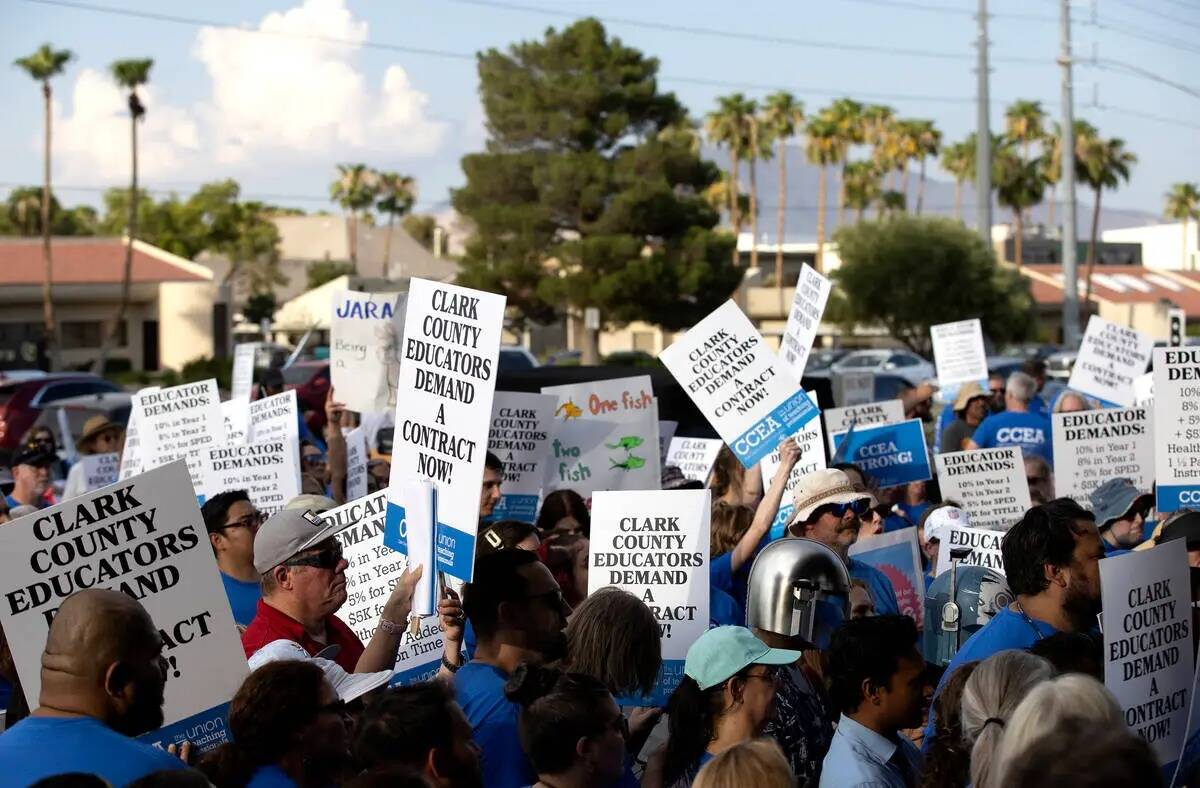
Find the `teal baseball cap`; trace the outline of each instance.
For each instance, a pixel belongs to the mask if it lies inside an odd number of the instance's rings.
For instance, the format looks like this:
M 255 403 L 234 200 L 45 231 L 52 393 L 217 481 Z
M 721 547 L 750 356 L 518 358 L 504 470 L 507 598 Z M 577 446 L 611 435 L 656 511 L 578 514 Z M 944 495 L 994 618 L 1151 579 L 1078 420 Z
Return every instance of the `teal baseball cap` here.
M 802 655 L 800 651 L 770 648 L 753 634 L 748 628 L 737 626 L 721 626 L 706 631 L 688 650 L 684 668 L 685 675 L 696 681 L 702 691 L 721 684 L 748 666 L 757 664 L 781 666 L 795 663 Z

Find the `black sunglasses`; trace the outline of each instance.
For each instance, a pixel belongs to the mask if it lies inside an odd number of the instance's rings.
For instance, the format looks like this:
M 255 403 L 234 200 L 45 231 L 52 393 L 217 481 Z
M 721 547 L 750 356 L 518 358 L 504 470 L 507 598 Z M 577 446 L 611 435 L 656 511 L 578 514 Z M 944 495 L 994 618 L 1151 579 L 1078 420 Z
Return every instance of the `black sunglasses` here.
M 866 512 L 870 507 L 869 499 L 865 498 L 861 498 L 847 503 L 835 503 L 826 505 L 832 515 L 839 518 L 844 517 L 847 511 L 851 511 L 855 514 L 860 516 Z
M 566 605 L 566 601 L 562 591 L 559 587 L 555 589 L 539 594 L 526 597 L 526 601 L 545 601 L 553 607 L 561 608 Z
M 336 545 L 307 556 L 299 556 L 284 562 L 283 566 L 307 566 L 322 569 L 334 569 L 343 559 L 343 552 L 341 544 Z

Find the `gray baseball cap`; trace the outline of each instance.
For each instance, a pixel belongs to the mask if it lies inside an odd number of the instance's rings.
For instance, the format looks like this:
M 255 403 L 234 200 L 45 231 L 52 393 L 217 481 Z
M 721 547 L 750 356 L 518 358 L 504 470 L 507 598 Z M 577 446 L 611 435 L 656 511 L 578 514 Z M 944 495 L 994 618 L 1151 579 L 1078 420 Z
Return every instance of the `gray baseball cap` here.
M 1090 501 L 1098 529 L 1102 530 L 1131 511 L 1136 503 L 1142 499 L 1151 497 L 1149 492 L 1139 490 L 1130 478 L 1114 478 L 1107 481 L 1095 489 L 1090 495 Z
M 298 554 L 315 546 L 336 534 L 340 529 L 336 522 L 324 520 L 310 510 L 284 509 L 271 516 L 259 529 L 254 540 L 254 567 L 259 574 L 264 574 Z

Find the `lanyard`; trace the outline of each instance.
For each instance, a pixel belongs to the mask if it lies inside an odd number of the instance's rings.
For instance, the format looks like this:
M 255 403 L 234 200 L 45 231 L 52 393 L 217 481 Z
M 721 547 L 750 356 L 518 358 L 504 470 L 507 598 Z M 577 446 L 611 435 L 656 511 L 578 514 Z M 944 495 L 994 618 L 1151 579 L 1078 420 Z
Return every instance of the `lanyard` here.
M 1045 637 L 1032 620 L 1023 609 L 1019 602 L 1015 601 L 1013 603 L 1017 611 L 1023 619 L 1030 627 L 1035 632 L 1036 640 L 1040 641 Z

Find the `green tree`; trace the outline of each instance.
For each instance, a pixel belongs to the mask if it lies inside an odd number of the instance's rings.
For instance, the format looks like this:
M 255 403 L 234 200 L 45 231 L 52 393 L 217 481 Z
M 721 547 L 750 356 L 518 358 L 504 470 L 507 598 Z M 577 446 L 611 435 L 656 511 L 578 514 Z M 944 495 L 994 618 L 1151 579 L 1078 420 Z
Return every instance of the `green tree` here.
M 936 128 L 932 120 L 914 120 L 913 126 L 915 149 L 914 156 L 920 164 L 915 214 L 920 215 L 922 212 L 924 199 L 926 179 L 926 165 L 927 159 L 932 158 L 936 160 L 941 148 L 942 132 Z
M 823 256 L 825 236 L 827 193 L 827 171 L 829 166 L 841 162 L 846 154 L 844 138 L 839 134 L 836 124 L 823 113 L 817 118 L 810 120 L 807 126 L 807 135 L 806 156 L 809 163 L 818 167 L 818 200 L 816 230 L 817 234 L 816 267 L 817 272 L 823 272 Z
M 855 216 L 856 222 L 862 222 L 864 211 L 881 196 L 881 178 L 872 161 L 858 161 L 849 163 L 844 170 L 844 176 L 846 187 L 846 200 L 847 206 L 855 210 Z
M 505 294 L 517 317 L 544 323 L 564 314 L 579 315 L 587 306 L 600 308 L 604 320 L 620 324 L 640 318 L 674 331 L 689 327 L 730 296 L 742 274 L 730 257 L 733 239 L 714 230 L 720 215 L 705 201 L 704 192 L 721 177 L 718 167 L 698 156 L 685 111 L 674 95 L 657 90 L 658 62 L 608 36 L 600 22 L 587 18 L 559 31 L 551 28 L 542 40 L 517 43 L 504 52 L 493 49 L 479 55 L 480 92 L 490 134 L 485 151 L 462 158 L 467 185 L 451 194 L 454 207 L 474 223 L 458 282 L 469 286 Z
M 404 230 L 416 241 L 422 246 L 436 255 L 444 257 L 447 253 L 447 239 L 444 233 L 440 237 L 441 249 L 434 249 L 438 238 L 436 230 L 437 224 L 435 217 L 423 214 L 409 214 L 402 219 L 401 223 Z
M 342 276 L 354 274 L 354 268 L 349 263 L 338 261 L 323 260 L 309 263 L 306 270 L 307 289 L 314 289 Z
M 336 202 L 349 214 L 350 222 L 349 234 L 350 240 L 349 248 L 351 264 L 357 272 L 357 244 L 359 215 L 370 208 L 378 195 L 378 173 L 362 163 L 337 165 L 338 177 L 330 186 L 331 199 Z
M 55 50 L 48 44 L 44 44 L 32 54 L 16 60 L 13 64 L 22 69 L 33 79 L 41 84 L 44 114 L 43 155 L 43 182 L 40 207 L 40 223 L 42 236 L 43 276 L 42 288 L 44 339 L 51 369 L 61 369 L 61 353 L 52 290 L 53 272 L 51 242 L 51 156 L 52 124 L 52 96 L 51 79 L 60 74 L 74 55 L 68 50 Z
M 1041 202 L 1045 188 L 1045 183 L 1039 162 L 1025 160 L 1016 149 L 1017 140 L 1011 139 L 993 152 L 993 179 L 996 185 L 998 202 L 1013 211 L 1014 260 L 1018 271 L 1023 263 L 1023 215 L 1025 210 Z
M 247 321 L 255 325 L 272 318 L 277 308 L 276 298 L 273 292 L 265 292 L 252 295 L 247 301 L 242 310 L 243 318 Z
M 1043 140 L 1046 135 L 1046 115 L 1039 101 L 1018 100 L 1006 109 L 1005 116 L 1007 136 L 1021 145 L 1021 158 L 1028 162 L 1032 160 L 1030 148 L 1032 144 Z
M 786 156 L 788 142 L 801 131 L 804 121 L 804 113 L 803 104 L 797 101 L 793 95 L 785 91 L 779 91 L 767 97 L 764 104 L 763 124 L 767 133 L 776 145 L 779 167 L 778 178 L 775 277 L 777 288 L 782 288 L 783 272 L 783 247 L 786 226 L 787 180 Z
M 1030 330 L 1033 305 L 1027 280 L 1010 268 L 996 266 L 991 248 L 976 234 L 952 219 L 901 215 L 888 222 L 866 222 L 843 228 L 836 235 L 842 264 L 832 275 L 845 296 L 846 324 L 882 325 L 889 334 L 917 353 L 927 355 L 931 352 L 930 325 L 980 317 L 993 342 L 1021 340 Z M 921 261 L 921 275 L 913 276 L 914 261 Z
M 153 59 L 118 60 L 110 65 L 110 71 L 115 81 L 123 88 L 129 91 L 128 104 L 131 120 L 131 178 L 129 191 L 130 199 L 129 221 L 122 280 L 121 294 L 115 318 L 109 326 L 92 369 L 95 374 L 103 375 L 109 354 L 121 335 L 130 299 L 132 271 L 133 246 L 137 233 L 137 215 L 135 197 L 138 193 L 138 158 L 137 127 L 146 112 L 136 89 L 148 81 Z
M 729 176 L 736 189 L 728 192 L 730 223 L 735 237 L 740 233 L 743 222 L 744 213 L 740 204 L 740 162 L 749 153 L 750 135 L 748 124 L 752 104 L 741 92 L 718 98 L 718 107 L 705 118 L 705 132 L 713 143 L 728 150 L 730 158 Z M 731 251 L 733 262 L 738 263 L 736 243 Z M 755 209 L 755 198 L 750 197 L 750 210 Z
M 945 147 L 942 152 L 941 165 L 955 180 L 954 207 L 954 219 L 961 220 L 962 215 L 962 186 L 965 181 L 974 181 L 975 154 L 974 147 L 974 136 L 965 141 L 951 144 Z
M 839 181 L 838 208 L 836 221 L 839 228 L 844 222 L 844 214 L 848 197 L 847 168 L 849 164 L 849 151 L 853 145 L 861 144 L 866 140 L 867 128 L 863 104 L 848 98 L 842 98 L 836 100 L 822 112 L 823 117 L 834 124 L 841 139 L 843 154 L 841 160 L 841 171 Z
M 396 218 L 405 216 L 411 211 L 417 196 L 416 178 L 394 172 L 379 172 L 378 177 L 378 198 L 375 208 L 388 216 L 384 255 L 385 267 L 390 261 L 390 253 L 393 229 Z
M 1124 140 L 1120 138 L 1104 138 L 1096 133 L 1077 140 L 1076 151 L 1076 175 L 1080 182 L 1085 183 L 1093 189 L 1094 199 L 1086 273 L 1085 304 L 1089 303 L 1092 290 L 1092 279 L 1096 257 L 1096 249 L 1099 233 L 1099 219 L 1103 189 L 1116 190 L 1121 181 L 1128 181 L 1131 166 L 1137 162 L 1137 156 L 1126 149 Z
M 1181 269 L 1189 269 L 1188 258 L 1188 226 L 1189 220 L 1200 220 L 1200 190 L 1195 183 L 1180 182 L 1173 184 L 1170 190 L 1166 195 L 1166 202 L 1165 213 L 1166 217 L 1180 221 L 1182 226 Z

